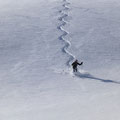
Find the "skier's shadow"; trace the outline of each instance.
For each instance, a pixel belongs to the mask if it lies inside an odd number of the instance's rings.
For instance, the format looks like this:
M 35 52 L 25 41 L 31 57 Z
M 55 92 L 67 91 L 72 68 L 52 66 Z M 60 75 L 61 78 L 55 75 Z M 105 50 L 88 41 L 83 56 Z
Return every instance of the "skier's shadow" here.
M 77 77 L 82 78 L 87 78 L 100 81 L 106 83 L 111 83 L 120 84 L 120 82 L 114 81 L 112 80 L 99 78 L 95 77 L 92 75 L 88 73 L 80 73 L 79 71 L 75 73 L 74 73 Z

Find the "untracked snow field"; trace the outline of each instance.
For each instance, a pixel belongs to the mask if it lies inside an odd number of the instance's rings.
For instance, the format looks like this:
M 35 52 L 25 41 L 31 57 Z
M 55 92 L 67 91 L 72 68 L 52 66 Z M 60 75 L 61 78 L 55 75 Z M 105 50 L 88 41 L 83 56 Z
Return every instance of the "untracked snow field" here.
M 120 0 L 18 0 L 0 0 L 0 120 L 120 120 L 120 11 Z M 76 59 L 85 63 L 77 68 L 80 70 L 75 74 L 72 73 L 71 63 Z

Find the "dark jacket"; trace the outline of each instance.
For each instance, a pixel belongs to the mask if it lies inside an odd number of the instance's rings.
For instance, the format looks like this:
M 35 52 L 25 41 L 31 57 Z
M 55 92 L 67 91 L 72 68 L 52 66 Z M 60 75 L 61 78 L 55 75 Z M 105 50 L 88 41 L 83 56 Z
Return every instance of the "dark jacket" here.
M 76 61 L 72 63 L 72 65 L 74 69 L 77 68 L 77 65 L 82 65 L 83 63 L 84 62 L 78 63 L 78 61 Z

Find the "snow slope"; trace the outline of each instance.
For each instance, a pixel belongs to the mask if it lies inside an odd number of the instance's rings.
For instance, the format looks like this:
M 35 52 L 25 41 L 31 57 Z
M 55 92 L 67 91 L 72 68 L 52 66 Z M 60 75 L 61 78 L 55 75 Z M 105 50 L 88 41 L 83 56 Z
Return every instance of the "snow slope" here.
M 0 120 L 74 120 L 120 120 L 119 110 L 120 111 L 120 75 L 120 57 L 119 53 L 120 49 L 120 17 L 119 13 L 120 9 L 120 4 L 119 0 L 66 0 L 23 0 L 19 1 L 13 0 L 0 0 L 0 67 Z M 84 65 L 79 67 L 79 72 L 73 75 L 71 67 L 69 66 L 76 57 L 80 61 L 84 61 Z

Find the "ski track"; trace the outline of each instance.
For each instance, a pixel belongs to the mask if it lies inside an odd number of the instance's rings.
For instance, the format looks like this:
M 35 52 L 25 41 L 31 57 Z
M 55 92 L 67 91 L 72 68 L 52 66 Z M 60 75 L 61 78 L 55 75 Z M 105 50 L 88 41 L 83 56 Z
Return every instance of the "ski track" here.
M 71 53 L 68 51 L 68 48 L 72 47 L 71 46 L 71 44 L 69 40 L 65 39 L 65 35 L 66 36 L 70 33 L 68 31 L 63 28 L 67 23 L 68 22 L 64 19 L 67 18 L 69 16 L 67 12 L 67 11 L 71 9 L 67 6 L 70 4 L 67 0 L 63 0 L 63 6 L 62 4 L 63 8 L 63 9 L 58 12 L 62 15 L 61 16 L 58 20 L 61 22 L 61 25 L 58 26 L 58 29 L 64 33 L 59 37 L 59 41 L 60 40 L 64 41 L 65 45 L 62 49 L 62 51 L 68 55 L 69 55 L 70 58 L 69 59 L 66 63 L 69 67 L 71 66 L 71 62 L 75 59 L 75 56 Z

